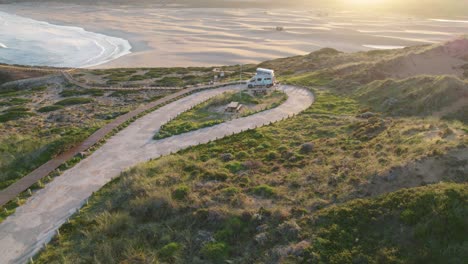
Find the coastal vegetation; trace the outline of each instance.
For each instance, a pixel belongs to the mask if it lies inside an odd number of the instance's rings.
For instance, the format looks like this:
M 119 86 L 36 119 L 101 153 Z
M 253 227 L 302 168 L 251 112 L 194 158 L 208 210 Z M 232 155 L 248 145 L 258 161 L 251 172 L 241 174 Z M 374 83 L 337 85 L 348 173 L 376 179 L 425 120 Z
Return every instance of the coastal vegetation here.
M 143 163 L 124 172 L 91 197 L 88 203 L 60 229 L 60 234 L 34 259 L 34 263 L 158 263 L 354 263 L 460 263 L 466 258 L 468 233 L 467 180 L 468 128 L 466 106 L 466 79 L 455 66 L 447 67 L 445 74 L 428 76 L 420 73 L 418 59 L 441 55 L 438 47 L 424 46 L 399 50 L 346 53 L 325 49 L 306 55 L 264 62 L 260 66 L 275 69 L 281 76 L 281 82 L 308 87 L 317 99 L 307 110 L 289 119 L 184 150 L 174 154 Z M 259 99 L 236 93 L 223 95 L 198 106 L 175 119 L 162 130 L 169 135 L 177 133 L 189 122 L 200 126 L 206 122 L 219 119 L 209 109 L 236 99 L 247 104 Z M 397 75 L 409 55 L 413 60 L 411 75 Z M 101 70 L 119 73 L 131 79 L 139 70 Z M 94 98 L 93 103 L 67 106 L 59 111 L 87 106 L 97 107 L 99 98 Z M 31 102 L 15 105 L 16 110 L 34 111 Z M 140 91 L 106 98 L 140 97 Z M 184 70 L 177 68 L 170 71 L 173 75 Z M 60 98 L 46 105 L 56 105 Z
M 143 68 L 121 69 L 89 70 L 76 70 L 73 76 L 82 82 L 95 87 L 105 87 L 109 86 L 126 87 L 139 87 L 143 86 L 150 87 L 184 87 L 200 85 L 205 85 L 211 82 L 218 81 L 223 81 L 227 82 L 240 79 L 240 72 L 241 68 L 238 64 L 237 66 L 207 67 L 189 67 L 185 68 L 181 67 L 169 68 Z M 246 65 L 242 67 L 242 73 L 244 78 L 249 78 L 255 71 L 255 65 Z
M 54 83 L 45 85 L 23 84 L 0 87 L 0 189 L 4 189 L 22 177 L 59 154 L 71 148 L 85 139 L 104 124 L 133 109 L 144 103 L 155 100 L 171 92 L 169 91 L 143 91 L 131 94 L 124 94 L 119 97 L 112 97 L 111 93 L 96 89 L 85 89 L 71 86 L 64 83 Z
M 428 258 L 428 252 L 437 247 L 440 258 L 447 257 L 454 247 L 458 253 L 449 256 L 455 262 L 463 257 L 463 236 L 452 237 L 447 235 L 462 230 L 464 215 L 468 209 L 461 201 L 466 198 L 466 186 L 463 171 L 465 164 L 452 164 L 450 173 L 439 175 L 431 182 L 423 175 L 415 182 L 409 182 L 390 173 L 397 167 L 404 168 L 417 159 L 422 166 L 431 162 L 432 158 L 447 159 L 450 152 L 458 148 L 463 149 L 467 142 L 461 133 L 465 126 L 459 123 L 435 120 L 422 120 L 417 118 L 357 117 L 365 109 L 356 100 L 332 94 L 325 90 L 315 90 L 317 101 L 310 109 L 291 119 L 186 150 L 130 169 L 93 196 L 88 206 L 84 207 L 79 214 L 61 228 L 60 234 L 35 261 L 42 263 L 56 263 L 80 258 L 83 262 L 94 260 L 105 263 L 137 260 L 142 262 L 154 260 L 177 263 L 268 262 L 306 262 L 312 260 L 334 263 L 357 259 L 371 263 L 390 262 L 407 262 Z M 441 180 L 459 182 L 459 184 L 441 184 L 384 195 L 396 184 L 398 189 L 415 187 Z M 433 224 L 446 228 L 436 233 L 427 231 Z M 452 225 L 443 226 L 445 215 L 456 222 Z M 459 136 L 443 133 L 448 128 Z M 378 186 L 369 187 L 371 181 L 375 181 Z M 410 219 L 424 219 L 420 224 Z M 434 242 L 426 246 L 427 239 Z
M 285 101 L 287 96 L 283 93 L 279 91 L 274 91 L 267 95 L 255 96 L 245 90 L 240 92 L 230 92 L 212 98 L 188 111 L 183 113 L 166 124 L 164 124 L 155 136 L 154 139 L 161 139 L 199 129 L 216 125 L 232 119 L 247 116 L 276 107 Z M 243 108 L 238 112 L 230 113 L 225 111 L 225 109 L 230 102 L 237 102 L 243 105 Z

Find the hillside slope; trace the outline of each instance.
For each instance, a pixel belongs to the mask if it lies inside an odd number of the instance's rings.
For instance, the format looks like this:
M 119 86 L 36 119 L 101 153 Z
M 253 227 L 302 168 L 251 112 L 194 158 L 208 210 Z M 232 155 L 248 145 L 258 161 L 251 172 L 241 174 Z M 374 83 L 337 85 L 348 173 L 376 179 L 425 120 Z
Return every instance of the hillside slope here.
M 431 186 L 404 190 L 368 200 L 358 200 L 324 210 L 302 222 L 312 240 L 306 250 L 306 256 L 301 258 L 306 263 L 315 262 L 332 263 L 463 263 L 468 256 L 468 184 L 439 184 Z
M 142 164 L 127 171 L 92 196 L 89 203 L 60 230 L 60 234 L 34 261 L 40 263 L 299 263 L 460 263 L 467 258 L 468 195 L 467 124 L 452 119 L 466 120 L 466 79 L 457 68 L 468 48 L 468 41 L 459 40 L 439 46 L 412 47 L 400 50 L 362 52 L 352 54 L 326 49 L 306 55 L 264 62 L 260 66 L 273 68 L 279 72 L 282 81 L 309 87 L 316 94 L 316 101 L 309 109 L 290 119 L 192 148 Z M 444 57 L 454 67 L 442 67 L 439 75 L 424 75 L 426 67 L 416 63 L 407 76 L 399 76 L 396 65 L 410 57 L 437 61 L 438 56 Z
M 468 81 L 461 80 L 452 76 L 419 76 L 401 80 L 390 79 L 381 81 L 375 81 L 362 87 L 356 91 L 356 95 L 359 100 L 368 103 L 375 111 L 388 113 L 392 115 L 409 116 L 430 116 L 440 112 L 441 117 L 447 117 L 456 116 L 464 122 L 468 122 L 468 112 L 466 108 L 468 104 Z
M 8 82 L 24 79 L 40 77 L 48 75 L 52 73 L 54 72 L 52 71 L 48 71 L 47 69 L 37 68 L 32 68 L 20 66 L 15 66 L 0 64 L 0 86 L 5 83 Z

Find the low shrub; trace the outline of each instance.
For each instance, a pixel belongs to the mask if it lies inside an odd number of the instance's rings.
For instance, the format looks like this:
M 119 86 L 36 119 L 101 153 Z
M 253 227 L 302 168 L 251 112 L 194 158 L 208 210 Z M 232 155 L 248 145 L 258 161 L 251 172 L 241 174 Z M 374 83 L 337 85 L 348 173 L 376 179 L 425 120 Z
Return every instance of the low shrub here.
M 182 245 L 178 243 L 174 242 L 171 242 L 163 247 L 159 250 L 158 255 L 162 260 L 167 261 L 174 261 L 177 257 L 178 254 L 182 248 Z
M 266 160 L 271 161 L 276 159 L 277 157 L 277 153 L 273 151 L 269 151 L 271 152 L 268 152 L 265 158 Z
M 35 114 L 30 112 L 22 111 L 10 111 L 0 115 L 0 123 L 16 120 L 27 117 L 34 116 Z
M 275 196 L 276 196 L 276 192 L 275 188 L 265 184 L 263 184 L 253 188 L 252 192 L 256 195 L 259 196 L 266 198 L 271 198 Z
M 67 97 L 85 95 L 98 96 L 102 96 L 104 95 L 104 91 L 100 89 L 66 89 L 68 90 L 64 90 L 59 94 L 63 97 Z
M 227 258 L 229 253 L 229 247 L 224 243 L 216 242 L 212 242 L 204 245 L 201 250 L 202 255 L 209 260 L 210 260 L 217 263 L 221 262 Z
M 74 105 L 85 104 L 90 103 L 95 101 L 91 98 L 75 97 L 77 98 L 69 98 L 56 102 L 55 105 L 67 106 L 72 105 Z
M 237 159 L 244 159 L 248 157 L 249 156 L 247 152 L 243 151 L 241 151 L 237 153 L 236 156 Z
M 190 191 L 190 188 L 188 186 L 184 185 L 177 187 L 172 193 L 172 197 L 177 200 L 182 200 L 186 199 Z
M 48 105 L 50 106 L 45 106 L 41 108 L 38 109 L 38 112 L 43 113 L 51 112 L 54 111 L 59 110 L 64 108 L 64 106 L 60 105 Z

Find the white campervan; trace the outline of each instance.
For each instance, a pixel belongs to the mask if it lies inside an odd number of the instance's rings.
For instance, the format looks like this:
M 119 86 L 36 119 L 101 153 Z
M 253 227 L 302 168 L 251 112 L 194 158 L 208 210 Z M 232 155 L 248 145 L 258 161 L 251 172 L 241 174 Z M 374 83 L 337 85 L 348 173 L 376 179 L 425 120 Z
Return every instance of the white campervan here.
M 248 83 L 248 88 L 263 87 L 270 87 L 274 86 L 276 82 L 275 79 L 275 75 L 273 70 L 258 68 L 256 74 Z

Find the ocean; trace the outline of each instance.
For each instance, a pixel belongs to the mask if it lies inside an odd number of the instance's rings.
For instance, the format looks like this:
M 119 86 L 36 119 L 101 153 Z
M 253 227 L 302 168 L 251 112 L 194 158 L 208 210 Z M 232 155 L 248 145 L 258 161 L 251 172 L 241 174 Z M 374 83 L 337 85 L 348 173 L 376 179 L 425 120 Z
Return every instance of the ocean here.
M 127 40 L 87 31 L 79 27 L 63 26 L 55 25 L 45 22 L 35 20 L 0 11 L 0 63 L 42 66 L 67 67 L 87 67 L 96 66 L 113 60 L 130 53 L 132 48 L 130 44 Z

